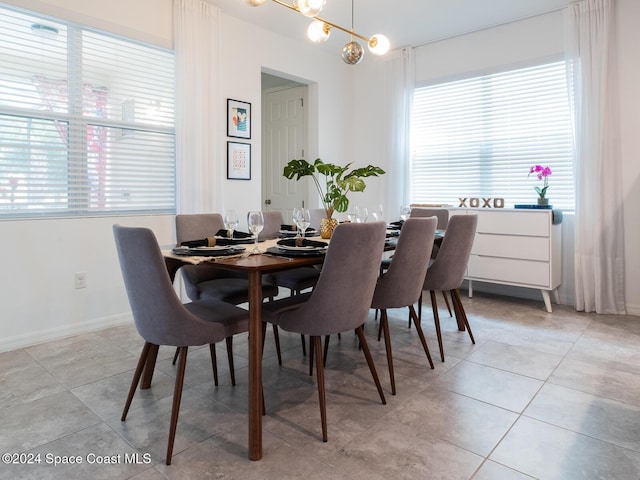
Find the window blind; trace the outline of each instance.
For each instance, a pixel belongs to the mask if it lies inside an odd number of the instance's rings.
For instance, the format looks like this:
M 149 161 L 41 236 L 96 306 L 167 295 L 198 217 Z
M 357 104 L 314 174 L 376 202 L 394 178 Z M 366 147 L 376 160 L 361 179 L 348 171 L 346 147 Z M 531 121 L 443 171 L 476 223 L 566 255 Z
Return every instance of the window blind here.
M 174 57 L 172 52 L 93 30 L 84 26 L 7 7 L 0 7 L 0 65 L 0 218 L 45 216 L 153 213 L 175 213 L 176 193 L 174 113 Z
M 538 196 L 533 187 L 544 185 L 533 175 L 528 175 L 531 166 L 538 164 L 552 168 L 547 195 L 552 206 L 570 210 L 574 210 L 574 194 L 572 160 L 572 132 L 564 61 L 520 69 L 440 84 L 420 87 L 414 90 L 411 129 L 410 197 L 412 203 L 440 203 L 458 206 L 460 197 L 465 198 L 485 198 L 504 198 L 506 208 L 520 203 L 535 204 Z

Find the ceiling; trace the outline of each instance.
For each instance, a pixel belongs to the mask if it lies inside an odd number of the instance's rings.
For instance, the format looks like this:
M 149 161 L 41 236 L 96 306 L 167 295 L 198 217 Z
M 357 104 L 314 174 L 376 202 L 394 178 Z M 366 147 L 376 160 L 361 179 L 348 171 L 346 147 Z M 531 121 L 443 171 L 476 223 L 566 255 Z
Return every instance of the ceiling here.
M 391 40 L 391 48 L 414 46 L 510 22 L 563 8 L 574 0 L 370 0 L 354 0 L 354 31 L 367 37 L 380 33 L 384 34 Z M 250 7 L 245 0 L 206 0 L 228 14 L 264 28 L 301 40 L 306 39 L 306 29 L 310 21 L 305 17 L 291 10 L 270 1 L 259 7 Z M 328 21 L 348 28 L 351 24 L 351 2 L 347 0 L 328 0 L 320 16 Z M 348 35 L 334 29 L 325 47 L 339 50 L 349 39 Z

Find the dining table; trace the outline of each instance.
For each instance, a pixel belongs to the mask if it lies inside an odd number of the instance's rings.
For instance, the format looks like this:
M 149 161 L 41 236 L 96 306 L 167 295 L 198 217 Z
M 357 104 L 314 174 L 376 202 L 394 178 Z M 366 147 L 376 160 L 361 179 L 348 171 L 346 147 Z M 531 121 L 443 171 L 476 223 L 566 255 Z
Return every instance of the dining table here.
M 162 251 L 167 270 L 172 281 L 180 267 L 191 264 L 203 264 L 212 265 L 220 269 L 246 273 L 248 278 L 249 338 L 248 386 L 248 456 L 250 460 L 260 460 L 262 456 L 262 316 L 262 275 L 295 268 L 320 264 L 324 261 L 324 254 L 312 255 L 288 256 L 284 251 L 282 255 L 267 253 L 269 249 L 273 251 L 278 239 L 270 239 L 257 244 L 261 254 L 252 254 L 244 253 L 235 255 L 214 257 L 204 257 L 175 254 L 172 248 Z M 150 388 L 157 352 L 156 348 L 150 354 L 142 378 L 141 388 Z M 252 246 L 247 245 L 246 253 Z
M 252 245 L 246 245 L 245 252 L 227 256 L 209 256 L 187 255 L 176 253 L 174 249 L 163 249 L 162 252 L 167 270 L 172 282 L 181 266 L 203 264 L 214 266 L 219 269 L 246 273 L 248 280 L 249 339 L 248 384 L 248 458 L 253 461 L 262 459 L 262 301 L 262 275 L 296 268 L 321 264 L 324 260 L 324 254 L 291 255 L 284 251 L 279 254 L 275 251 L 279 238 L 261 241 L 258 245 L 260 253 L 249 253 Z M 159 347 L 155 346 L 150 351 L 141 379 L 141 389 L 150 388 Z M 398 232 L 390 232 L 384 250 L 394 250 Z M 320 238 L 311 237 L 310 240 L 319 241 L 327 241 Z

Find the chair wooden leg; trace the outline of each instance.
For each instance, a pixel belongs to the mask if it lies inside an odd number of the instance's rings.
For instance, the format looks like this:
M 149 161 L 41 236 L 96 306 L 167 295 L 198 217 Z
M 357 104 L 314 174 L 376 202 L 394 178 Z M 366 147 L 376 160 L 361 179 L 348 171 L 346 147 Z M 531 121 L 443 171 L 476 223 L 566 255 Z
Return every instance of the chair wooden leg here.
M 473 345 L 475 342 L 463 305 L 459 293 L 459 289 L 451 290 L 452 299 L 454 306 L 454 312 L 456 309 L 456 305 L 458 311 L 455 315 L 460 315 L 465 326 L 468 332 L 468 333 Z
M 322 431 L 322 436 L 323 442 L 327 442 L 328 438 L 327 433 L 326 400 L 325 389 L 324 368 L 322 354 L 322 346 L 321 337 L 317 336 L 312 336 L 310 339 L 310 357 L 315 350 L 316 362 L 317 384 L 321 417 Z
M 235 373 L 233 357 L 233 338 L 234 337 L 230 336 L 226 338 L 227 354 L 228 358 L 229 368 L 231 378 L 231 382 L 232 386 L 236 385 L 235 377 Z
M 140 389 L 147 389 L 151 387 L 152 380 L 158 353 L 159 349 L 159 345 L 151 344 L 147 357 L 140 382 Z
M 324 344 L 323 361 L 324 366 L 326 369 L 326 363 L 328 354 L 328 350 L 330 338 L 330 335 L 326 335 L 325 338 Z
M 386 405 L 386 401 L 375 367 L 364 333 L 363 327 L 359 326 L 356 330 L 356 333 L 358 337 L 368 365 L 377 388 L 382 404 Z
M 121 418 L 121 421 L 125 421 L 133 398 L 136 390 L 140 381 L 149 353 L 152 344 L 148 342 L 145 342 L 134 374 L 125 405 Z
M 392 351 L 390 335 L 387 312 L 386 309 L 381 309 L 381 323 L 384 332 L 386 353 L 389 372 L 390 378 L 392 396 L 396 394 L 395 380 L 393 364 Z
M 378 339 L 377 337 L 378 343 L 381 340 L 382 336 L 383 328 L 382 323 L 382 319 L 379 325 L 378 332 Z M 376 314 L 377 312 L 379 310 L 376 310 Z
M 279 331 L 278 326 L 274 324 L 273 327 L 274 340 L 275 342 L 278 361 L 279 366 L 282 366 L 282 359 L 281 352 L 279 335 Z
M 209 344 L 211 359 L 213 373 L 214 381 L 214 385 L 217 387 L 219 383 L 218 382 L 217 359 L 216 354 L 215 344 Z
M 410 314 L 414 319 L 414 323 L 424 350 L 429 362 L 431 369 L 434 369 L 434 365 L 429 351 L 424 333 L 422 329 L 421 323 L 416 314 L 415 310 L 412 305 L 408 307 L 410 310 Z
M 179 348 L 176 348 L 176 350 L 172 361 L 172 365 L 175 365 L 177 361 L 179 354 Z
M 312 376 L 313 374 L 314 352 L 313 337 L 309 337 L 309 375 Z
M 418 317 L 421 322 L 422 316 L 422 310 L 423 296 L 423 292 L 421 291 L 418 301 Z
M 453 317 L 451 307 L 447 296 L 445 291 L 442 291 L 443 297 L 445 301 L 450 317 Z M 452 300 L 453 302 L 453 299 Z
M 430 291 L 431 300 L 432 304 L 432 309 L 434 317 L 434 321 L 437 335 L 439 349 L 442 363 L 444 361 L 444 356 L 442 336 L 441 331 L 439 318 L 438 311 L 436 296 L 434 291 Z M 455 303 L 454 306 L 455 309 Z
M 188 347 L 179 347 L 180 351 L 177 376 L 176 376 L 171 417 L 170 428 L 166 457 L 166 464 L 171 465 L 171 460 L 175 437 L 180 406 L 185 373 Z
M 302 346 L 303 356 L 306 356 L 306 342 L 305 337 L 302 333 L 301 336 L 301 340 Z

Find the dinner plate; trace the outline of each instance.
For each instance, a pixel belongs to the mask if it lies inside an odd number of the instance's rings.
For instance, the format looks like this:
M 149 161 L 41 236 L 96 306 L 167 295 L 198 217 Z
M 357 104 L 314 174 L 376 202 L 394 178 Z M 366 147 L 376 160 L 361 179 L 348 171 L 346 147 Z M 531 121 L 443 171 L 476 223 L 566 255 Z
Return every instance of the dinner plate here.
M 272 254 L 278 256 L 288 256 L 292 257 L 305 256 L 321 256 L 325 254 L 327 249 L 326 248 L 318 249 L 287 250 L 276 247 L 270 247 L 266 249 L 266 253 Z
M 310 248 L 321 249 L 326 249 L 328 246 L 328 242 L 308 239 L 304 239 L 286 238 L 277 241 L 277 246 L 281 248 L 288 247 L 292 247 L 297 250 L 309 250 Z M 303 245 L 298 245 L 299 241 L 303 243 Z
M 278 248 L 282 250 L 293 251 L 314 251 L 312 250 L 319 251 L 326 250 L 327 247 L 307 246 L 303 246 L 297 247 L 299 246 L 278 245 L 277 249 Z
M 245 247 L 233 246 L 216 246 L 212 247 L 195 247 L 191 248 L 185 247 L 178 247 L 173 249 L 173 253 L 180 255 L 195 256 L 223 256 L 234 255 L 245 251 Z

